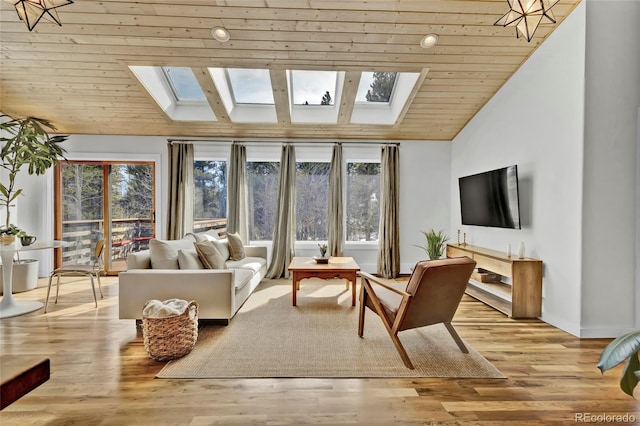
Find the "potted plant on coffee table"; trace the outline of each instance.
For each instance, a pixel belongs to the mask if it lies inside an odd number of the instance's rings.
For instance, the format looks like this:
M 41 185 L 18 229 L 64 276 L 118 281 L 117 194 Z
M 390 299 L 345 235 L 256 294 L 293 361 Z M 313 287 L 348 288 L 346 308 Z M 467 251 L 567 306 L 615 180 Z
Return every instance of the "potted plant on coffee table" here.
M 25 170 L 30 175 L 41 175 L 63 158 L 66 151 L 60 145 L 69 136 L 61 135 L 50 136 L 48 132 L 54 132 L 55 128 L 50 121 L 36 117 L 18 118 L 12 118 L 6 115 L 0 115 L 0 166 L 7 175 L 7 181 L 3 178 L 0 184 L 0 208 L 4 208 L 5 216 L 5 223 L 0 228 L 0 242 L 13 243 L 16 238 L 27 236 L 27 233 L 11 222 L 11 208 L 23 192 L 22 188 L 16 188 L 16 178 L 21 170 Z M 18 261 L 14 266 L 13 286 L 18 292 L 22 288 L 35 288 L 37 284 L 37 260 L 31 259 Z M 21 273 L 22 264 L 26 269 L 35 270 L 35 282 L 21 283 L 20 276 L 33 277 L 33 273 Z

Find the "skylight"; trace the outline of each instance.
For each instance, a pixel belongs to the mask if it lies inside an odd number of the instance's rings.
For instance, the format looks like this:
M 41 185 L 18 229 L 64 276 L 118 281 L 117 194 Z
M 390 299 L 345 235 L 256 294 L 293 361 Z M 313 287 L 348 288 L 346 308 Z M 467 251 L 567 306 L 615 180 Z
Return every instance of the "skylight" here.
M 130 66 L 128 67 L 144 86 L 159 106 L 170 119 L 177 121 L 216 121 L 217 119 L 205 97 L 193 73 L 190 68 L 159 67 L 149 66 Z
M 204 101 L 206 98 L 191 69 L 186 67 L 162 67 L 174 95 L 177 101 Z
M 356 102 L 389 103 L 395 86 L 397 72 L 362 72 L 358 89 L 356 96 Z
M 335 71 L 319 71 L 297 70 L 291 70 L 291 86 L 293 105 L 334 105 L 337 89 L 337 75 L 339 74 Z
M 226 71 L 236 104 L 253 104 L 274 105 L 274 100 L 269 71 L 266 69 L 248 69 L 228 68 Z
M 268 69 L 208 68 L 209 72 L 231 121 L 239 123 L 277 123 L 277 116 L 271 83 L 270 73 Z
M 365 124 L 392 125 L 396 123 L 410 98 L 411 93 L 416 91 L 421 73 L 425 76 L 428 71 L 426 68 L 422 73 L 411 72 L 363 72 L 350 119 L 350 123 Z M 366 98 L 369 93 L 369 99 Z

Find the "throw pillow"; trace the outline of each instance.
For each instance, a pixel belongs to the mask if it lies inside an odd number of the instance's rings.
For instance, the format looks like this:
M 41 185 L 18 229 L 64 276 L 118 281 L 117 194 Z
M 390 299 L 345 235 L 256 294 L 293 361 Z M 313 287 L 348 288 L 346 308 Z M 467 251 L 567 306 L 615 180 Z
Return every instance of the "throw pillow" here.
M 223 239 L 221 240 L 216 240 L 212 241 L 212 242 L 215 247 L 220 253 L 225 261 L 229 259 L 230 255 L 229 244 L 227 239 Z
M 200 260 L 206 269 L 227 269 L 225 261 L 220 253 L 213 244 L 213 243 L 209 241 L 203 242 L 197 242 L 193 243 L 198 254 Z
M 187 249 L 192 248 L 191 242 L 187 240 L 164 240 L 152 239 L 149 243 L 151 265 L 153 269 L 179 269 L 178 258 L 178 249 Z
M 189 250 L 180 249 L 178 252 L 178 262 L 180 269 L 205 269 L 201 261 L 200 261 L 198 253 L 195 249 Z
M 240 237 L 236 232 L 232 234 L 227 234 L 228 243 L 230 255 L 231 259 L 236 261 L 244 259 L 245 257 L 244 245 Z

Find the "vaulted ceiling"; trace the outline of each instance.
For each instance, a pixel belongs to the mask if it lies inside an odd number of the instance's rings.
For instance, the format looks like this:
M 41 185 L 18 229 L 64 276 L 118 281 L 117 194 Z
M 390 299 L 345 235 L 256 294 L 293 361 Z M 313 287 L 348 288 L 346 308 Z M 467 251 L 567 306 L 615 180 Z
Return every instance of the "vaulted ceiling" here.
M 553 9 L 558 24 L 541 24 L 531 42 L 515 37 L 515 29 L 492 25 L 508 10 L 507 0 L 336 0 L 137 0 L 80 0 L 58 9 L 62 27 L 42 21 L 30 33 L 11 5 L 0 1 L 0 111 L 11 116 L 37 116 L 50 119 L 61 133 L 183 136 L 188 137 L 302 138 L 451 140 L 560 23 L 581 0 L 561 0 Z M 346 72 L 343 100 L 347 98 L 360 71 L 394 71 L 423 73 L 396 123 L 389 125 L 353 124 L 349 122 L 350 104 L 339 105 L 341 119 L 335 124 L 293 123 L 280 116 L 277 124 L 235 123 L 224 115 L 214 122 L 173 121 L 165 114 L 128 67 L 138 65 L 192 67 L 214 111 L 225 111 L 205 69 L 211 67 L 272 69 L 272 81 L 287 70 L 337 70 Z M 218 25 L 228 29 L 231 39 L 224 44 L 212 38 L 211 29 Z M 439 42 L 433 49 L 420 48 L 420 39 L 431 32 L 439 35 Z M 277 103 L 283 93 L 273 93 Z

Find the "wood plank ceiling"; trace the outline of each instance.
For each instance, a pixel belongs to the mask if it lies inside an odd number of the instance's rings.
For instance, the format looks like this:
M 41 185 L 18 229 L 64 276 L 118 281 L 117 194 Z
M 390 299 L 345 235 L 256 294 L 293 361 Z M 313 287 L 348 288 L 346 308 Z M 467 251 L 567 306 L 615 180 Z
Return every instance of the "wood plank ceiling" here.
M 80 134 L 158 135 L 184 137 L 323 138 L 389 140 L 451 140 L 573 9 L 580 0 L 562 0 L 552 9 L 559 23 L 541 25 L 530 43 L 515 37 L 515 29 L 492 25 L 508 8 L 507 0 L 374 0 L 370 1 L 272 0 L 137 0 L 80 0 L 58 9 L 62 27 L 43 21 L 30 33 L 10 4 L 0 1 L 0 111 L 11 116 L 33 115 L 51 119 L 61 133 Z M 428 71 L 400 122 L 393 125 L 351 124 L 342 117 L 337 124 L 293 124 L 285 121 L 269 124 L 241 124 L 230 122 L 174 122 L 167 117 L 129 70 L 128 65 L 191 66 L 202 81 L 205 67 L 218 67 L 360 71 Z M 221 25 L 229 30 L 232 40 L 222 44 L 211 37 L 211 28 Z M 429 32 L 440 36 L 438 46 L 429 50 L 419 47 L 420 39 Z M 214 93 L 208 96 L 209 101 L 220 98 Z M 215 91 L 213 83 L 206 88 Z

